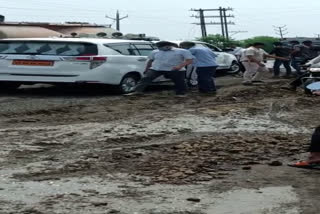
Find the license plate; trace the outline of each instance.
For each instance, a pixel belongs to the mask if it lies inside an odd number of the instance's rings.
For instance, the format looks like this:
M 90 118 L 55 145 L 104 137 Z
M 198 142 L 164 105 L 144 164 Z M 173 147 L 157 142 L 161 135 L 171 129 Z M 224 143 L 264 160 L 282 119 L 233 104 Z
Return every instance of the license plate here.
M 54 62 L 52 61 L 35 60 L 34 60 L 13 60 L 12 64 L 14 65 L 21 66 L 53 66 L 54 64 Z

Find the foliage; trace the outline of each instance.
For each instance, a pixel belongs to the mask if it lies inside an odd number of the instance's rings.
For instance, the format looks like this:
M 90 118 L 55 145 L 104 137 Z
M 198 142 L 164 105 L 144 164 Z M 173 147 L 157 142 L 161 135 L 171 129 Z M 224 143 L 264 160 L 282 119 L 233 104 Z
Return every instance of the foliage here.
M 255 37 L 247 39 L 242 41 L 244 46 L 245 47 L 249 46 L 249 45 L 254 43 L 257 42 L 261 42 L 265 44 L 264 50 L 268 52 L 270 52 L 273 48 L 273 43 L 276 42 L 281 41 L 278 38 L 266 36 L 257 36 L 259 37 Z
M 222 49 L 224 48 L 236 46 L 242 46 L 241 41 L 237 41 L 233 39 L 230 39 L 228 40 L 221 35 L 217 34 L 215 35 L 209 35 L 206 37 L 202 38 L 198 38 L 197 40 L 202 41 L 207 43 L 212 44 Z
M 214 35 L 211 34 L 206 37 L 202 38 L 198 38 L 197 40 L 212 44 L 222 49 L 239 46 L 242 47 L 247 47 L 251 44 L 258 42 L 261 42 L 265 44 L 264 50 L 268 52 L 270 52 L 273 48 L 273 43 L 279 41 L 281 41 L 277 38 L 268 36 L 259 36 L 251 38 L 246 39 L 241 41 L 232 39 L 226 40 L 223 36 L 218 34 Z

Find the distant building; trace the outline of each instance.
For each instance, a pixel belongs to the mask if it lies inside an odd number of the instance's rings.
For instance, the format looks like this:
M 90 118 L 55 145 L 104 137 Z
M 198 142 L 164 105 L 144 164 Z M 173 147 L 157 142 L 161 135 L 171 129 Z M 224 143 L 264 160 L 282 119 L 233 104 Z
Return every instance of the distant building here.
M 120 32 L 112 28 L 111 29 L 111 25 L 104 25 L 92 24 L 85 22 L 74 22 L 58 23 L 36 22 L 6 22 L 4 16 L 0 15 L 0 39 L 13 38 L 32 38 L 55 37 L 89 37 L 112 38 L 127 39 L 134 40 L 138 40 L 159 41 L 159 38 L 155 37 L 146 36 L 145 34 L 128 34 L 124 35 Z
M 48 37 L 101 37 L 110 38 L 119 37 L 123 34 L 114 29 L 109 25 L 101 25 L 85 23 L 77 22 L 56 23 L 34 22 L 5 22 L 3 17 L 0 16 L 0 39 L 9 38 L 28 38 L 35 37 L 33 38 Z

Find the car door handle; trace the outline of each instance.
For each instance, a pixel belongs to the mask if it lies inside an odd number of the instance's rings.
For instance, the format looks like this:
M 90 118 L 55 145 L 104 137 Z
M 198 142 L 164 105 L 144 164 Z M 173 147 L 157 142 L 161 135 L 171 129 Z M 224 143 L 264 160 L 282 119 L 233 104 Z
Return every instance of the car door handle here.
M 142 62 L 147 61 L 147 58 L 139 58 L 136 60 Z

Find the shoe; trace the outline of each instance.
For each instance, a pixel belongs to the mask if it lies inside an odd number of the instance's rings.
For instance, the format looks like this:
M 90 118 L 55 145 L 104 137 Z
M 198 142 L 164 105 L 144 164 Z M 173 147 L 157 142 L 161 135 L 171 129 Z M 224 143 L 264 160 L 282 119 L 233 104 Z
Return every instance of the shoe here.
M 200 92 L 202 91 L 198 92 L 202 95 L 207 96 L 216 96 L 217 92 L 216 91 L 206 92 Z
M 185 94 L 177 94 L 176 97 L 179 98 L 184 98 L 188 96 Z
M 254 84 L 251 82 L 243 82 L 242 84 L 246 86 L 252 86 Z
M 275 75 L 270 78 L 272 79 L 279 79 L 281 77 L 277 76 L 275 76 Z
M 132 93 L 124 94 L 124 96 L 140 96 L 144 94 L 141 92 L 130 92 Z
M 288 166 L 293 167 L 299 168 L 310 169 L 315 169 L 319 170 L 320 168 L 320 163 L 310 163 L 307 161 L 299 161 L 299 162 L 291 164 L 288 164 Z
M 288 79 L 292 78 L 292 76 L 290 75 L 283 75 L 285 76 L 281 76 L 281 78 Z
M 296 91 L 297 88 L 293 86 L 289 85 L 290 86 L 282 86 L 281 89 L 292 91 Z
M 264 83 L 264 81 L 260 80 L 253 80 L 252 83 Z

